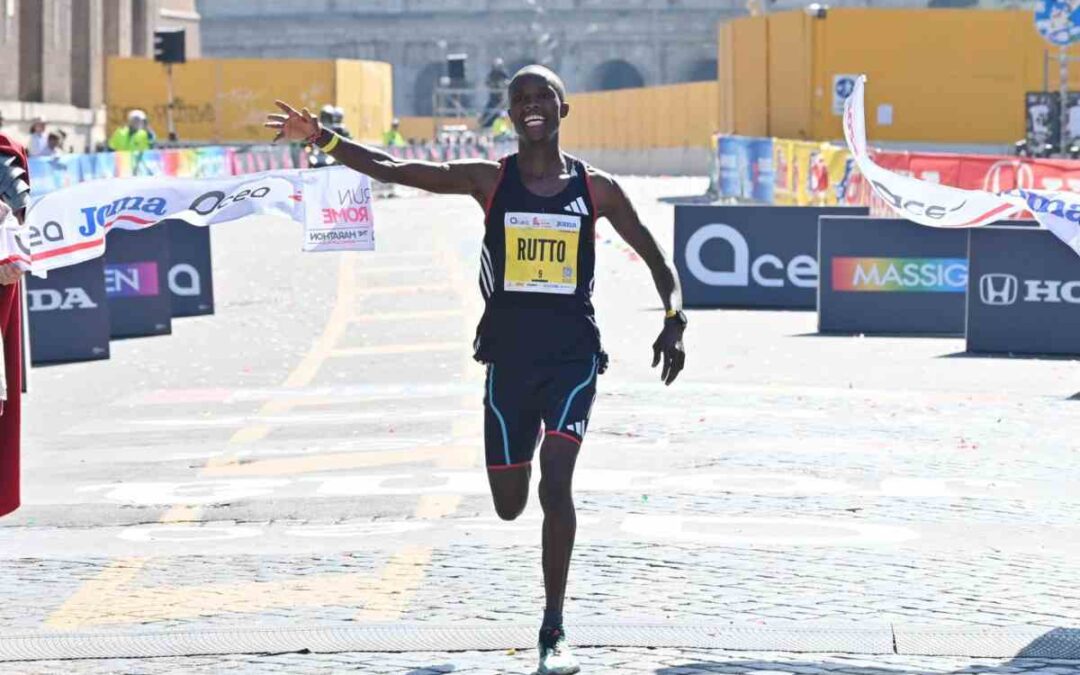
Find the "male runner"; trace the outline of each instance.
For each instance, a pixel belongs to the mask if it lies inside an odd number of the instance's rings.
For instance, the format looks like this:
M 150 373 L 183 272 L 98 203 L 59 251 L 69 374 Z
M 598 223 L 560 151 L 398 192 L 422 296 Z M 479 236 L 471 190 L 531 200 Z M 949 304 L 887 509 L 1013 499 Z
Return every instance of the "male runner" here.
M 566 645 L 561 613 L 577 523 L 570 485 L 578 451 L 585 434 L 596 388 L 596 376 L 607 367 L 591 302 L 594 277 L 594 228 L 597 217 L 605 217 L 648 265 L 666 311 L 662 332 L 653 345 L 653 367 L 663 361 L 661 380 L 670 385 L 684 366 L 683 332 L 686 324 L 676 273 L 651 233 L 645 228 L 622 188 L 613 178 L 559 151 L 559 127 L 569 110 L 562 81 L 546 67 L 528 65 L 509 82 L 509 114 L 519 137 L 518 153 L 497 161 L 467 160 L 439 163 L 401 160 L 371 148 L 345 140 L 326 129 L 305 109 L 299 112 L 279 100 L 282 113 L 270 115 L 265 125 L 277 131 L 276 139 L 309 140 L 333 155 L 338 162 L 380 181 L 407 185 L 436 193 L 470 194 L 486 211 L 479 284 L 486 303 L 474 346 L 476 359 L 488 365 L 485 389 L 485 440 L 488 475 L 496 511 L 505 520 L 514 520 L 523 510 L 527 500 L 534 450 L 540 444 L 540 499 L 544 514 L 542 541 L 546 606 L 539 636 L 540 675 L 578 673 L 579 667 Z

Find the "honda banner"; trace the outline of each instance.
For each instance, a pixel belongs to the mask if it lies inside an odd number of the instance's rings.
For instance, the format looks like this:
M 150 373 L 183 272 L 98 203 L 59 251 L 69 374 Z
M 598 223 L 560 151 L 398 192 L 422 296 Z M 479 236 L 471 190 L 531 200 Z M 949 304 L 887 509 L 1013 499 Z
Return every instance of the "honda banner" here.
M 817 247 L 817 218 L 823 215 L 866 215 L 866 209 L 834 207 L 701 206 L 675 206 L 674 251 L 685 304 L 698 307 L 734 307 L 815 309 L 818 278 Z
M 109 358 L 110 318 L 105 286 L 105 271 L 102 257 L 53 271 L 44 277 L 26 276 L 31 360 L 34 365 L 52 363 L 105 359 Z
M 1080 267 L 1073 253 L 1059 244 L 1051 233 L 1029 227 L 996 226 L 969 231 L 970 274 L 967 311 L 967 351 L 976 353 L 1080 355 Z
M 928 228 L 902 220 L 886 219 L 822 217 L 819 223 L 819 258 L 822 278 L 818 298 L 818 330 L 823 333 L 964 335 L 965 294 L 968 280 L 967 232 Z

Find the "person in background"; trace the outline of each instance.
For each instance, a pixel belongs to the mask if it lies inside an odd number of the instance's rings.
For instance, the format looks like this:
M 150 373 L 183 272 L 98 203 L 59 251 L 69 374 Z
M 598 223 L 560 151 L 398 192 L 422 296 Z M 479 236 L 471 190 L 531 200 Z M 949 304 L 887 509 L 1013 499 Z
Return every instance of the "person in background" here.
M 127 124 L 116 129 L 109 140 L 108 145 L 111 150 L 116 151 L 142 152 L 152 148 L 156 139 L 149 127 L 146 113 L 141 110 L 136 109 L 129 112 Z
M 51 154 L 48 148 L 48 143 L 46 131 L 46 123 L 44 119 L 37 117 L 31 122 L 29 143 L 27 148 L 28 152 L 28 156 L 33 157 Z
M 53 130 L 48 133 L 47 138 L 47 155 L 57 155 L 64 154 L 63 144 L 66 138 L 66 134 L 60 130 Z
M 512 138 L 513 134 L 513 127 L 510 122 L 508 113 L 505 110 L 500 112 L 491 125 L 492 135 L 495 140 L 504 140 Z
M 330 128 L 336 133 L 345 138 L 352 138 L 351 134 L 344 124 L 344 109 L 338 105 L 333 108 L 333 121 Z
M 2 130 L 4 122 L 3 114 L 4 113 L 0 112 L 0 132 L 2 132 Z
M 505 94 L 509 80 L 509 76 L 505 69 L 503 59 L 496 57 L 486 79 L 486 85 L 489 91 L 489 97 L 479 121 L 480 128 L 488 128 L 498 118 L 500 110 L 506 107 Z
M 399 119 L 395 117 L 392 121 L 391 128 L 383 133 L 383 145 L 386 147 L 404 147 L 406 144 L 404 137 L 399 130 L 400 124 Z

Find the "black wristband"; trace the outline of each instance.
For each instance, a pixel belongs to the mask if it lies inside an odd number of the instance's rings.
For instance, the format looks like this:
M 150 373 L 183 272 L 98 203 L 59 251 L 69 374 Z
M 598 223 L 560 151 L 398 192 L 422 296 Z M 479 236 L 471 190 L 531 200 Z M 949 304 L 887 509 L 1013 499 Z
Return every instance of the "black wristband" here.
M 665 317 L 664 321 L 666 325 L 670 323 L 675 323 L 684 328 L 685 328 L 688 323 L 687 315 L 681 310 L 677 310 L 673 316 Z
M 315 145 L 321 148 L 329 143 L 332 139 L 334 135 L 334 132 L 328 128 L 322 127 L 320 132 L 315 142 Z

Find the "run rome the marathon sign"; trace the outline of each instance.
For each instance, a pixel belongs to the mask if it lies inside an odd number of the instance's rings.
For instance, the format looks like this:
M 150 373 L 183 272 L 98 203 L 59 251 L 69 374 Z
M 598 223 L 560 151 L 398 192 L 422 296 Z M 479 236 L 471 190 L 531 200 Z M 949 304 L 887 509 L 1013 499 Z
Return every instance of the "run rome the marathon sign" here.
M 109 359 L 110 320 L 109 307 L 105 289 L 104 261 L 101 257 L 52 271 L 45 278 L 26 274 L 27 314 L 29 318 L 30 353 L 33 365 L 78 361 Z
M 970 276 L 967 309 L 967 351 L 975 353 L 1071 355 L 1080 356 L 1080 263 L 1073 252 L 1063 247 L 1050 232 L 1029 227 L 994 226 L 969 231 Z
M 682 287 L 684 304 L 693 307 L 725 307 L 815 309 L 818 279 L 817 246 L 817 219 L 823 215 L 866 215 L 867 209 L 846 207 L 690 206 L 676 206 L 674 236 L 675 261 Z
M 169 244 L 169 230 L 162 226 L 133 231 L 116 229 L 109 232 L 105 258 L 104 276 L 106 293 L 110 310 L 111 336 L 115 338 L 170 334 L 172 313 L 171 300 L 168 283 L 170 261 Z
M 903 220 L 883 219 L 823 217 L 819 226 L 819 257 L 822 281 L 819 288 L 818 329 L 822 333 L 963 335 L 964 331 L 965 296 L 968 281 L 967 232 L 962 230 L 933 229 Z

